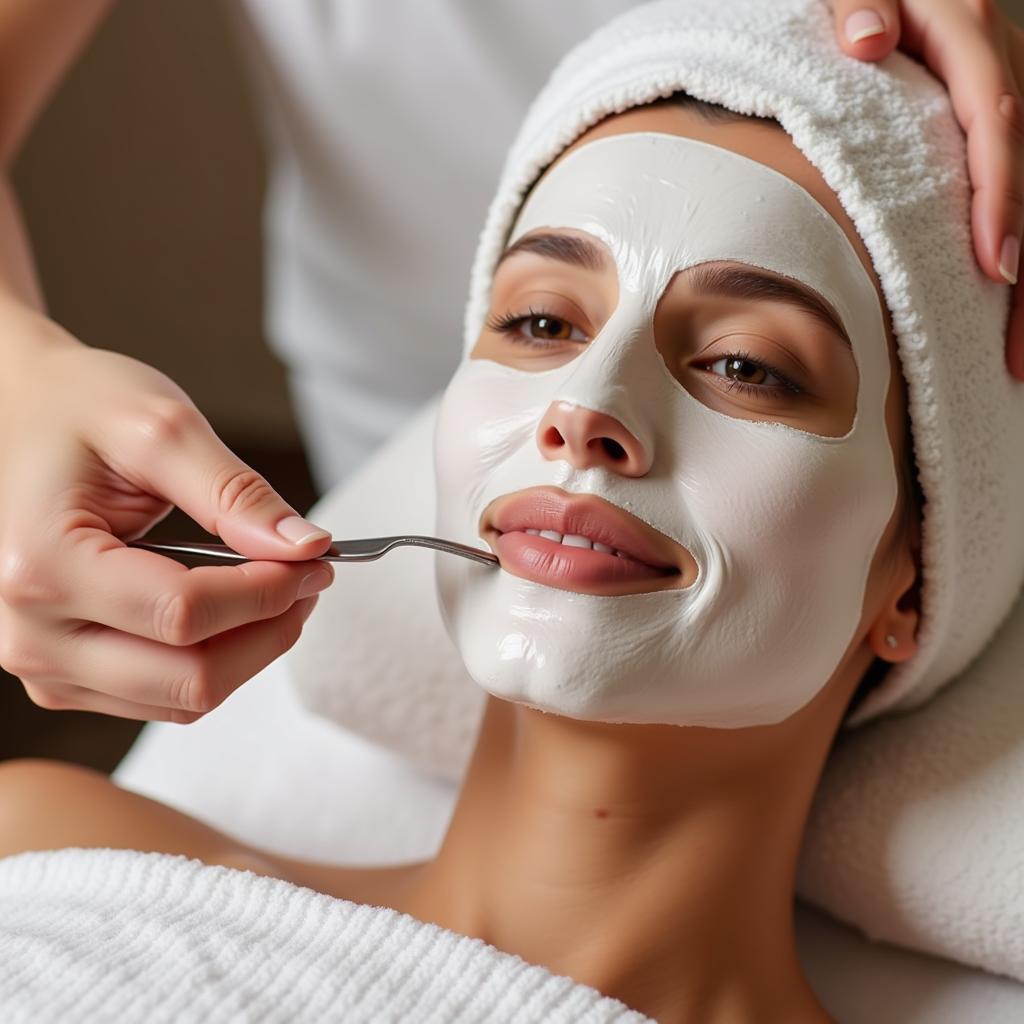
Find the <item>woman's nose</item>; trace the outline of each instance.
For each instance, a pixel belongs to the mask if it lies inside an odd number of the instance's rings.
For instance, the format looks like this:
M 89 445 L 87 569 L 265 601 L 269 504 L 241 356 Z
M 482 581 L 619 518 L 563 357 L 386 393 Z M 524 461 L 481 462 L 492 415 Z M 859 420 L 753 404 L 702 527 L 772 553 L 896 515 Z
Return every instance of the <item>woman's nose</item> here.
M 553 402 L 538 426 L 537 441 L 540 452 L 548 461 L 563 460 L 579 470 L 603 466 L 625 476 L 638 477 L 645 475 L 651 468 L 651 457 L 642 444 L 616 418 L 567 402 Z

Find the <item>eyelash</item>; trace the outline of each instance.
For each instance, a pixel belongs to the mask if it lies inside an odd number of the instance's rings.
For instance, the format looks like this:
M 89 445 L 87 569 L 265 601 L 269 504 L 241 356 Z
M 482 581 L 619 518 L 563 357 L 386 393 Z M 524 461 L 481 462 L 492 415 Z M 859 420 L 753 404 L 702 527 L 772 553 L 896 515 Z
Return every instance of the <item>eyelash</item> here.
M 515 314 L 510 311 L 503 316 L 491 316 L 486 323 L 486 327 L 493 331 L 506 334 L 517 344 L 540 349 L 550 348 L 558 339 L 543 339 L 531 337 L 517 330 L 533 318 L 548 318 L 568 323 L 565 317 L 560 317 L 543 310 L 535 310 L 531 306 L 526 314 Z
M 779 385 L 752 384 L 714 373 L 728 390 L 762 398 L 768 393 L 786 392 L 792 394 L 802 393 L 802 389 L 784 373 L 771 364 L 743 350 L 737 350 L 720 355 L 702 368 L 724 360 L 739 360 L 750 363 L 779 380 Z M 526 314 L 515 314 L 510 311 L 502 316 L 492 315 L 486 322 L 486 327 L 490 330 L 508 335 L 514 343 L 533 348 L 550 348 L 553 340 L 533 338 L 517 330 L 524 324 L 536 317 L 545 317 L 565 321 L 562 317 L 530 307 Z
M 777 385 L 756 385 L 715 374 L 730 391 L 739 391 L 740 393 L 764 396 L 766 392 L 776 393 L 785 392 L 791 394 L 800 394 L 803 389 L 782 372 L 771 364 L 743 350 L 737 350 L 719 356 L 705 366 L 709 366 L 724 360 L 737 360 L 748 362 L 778 379 L 781 383 Z

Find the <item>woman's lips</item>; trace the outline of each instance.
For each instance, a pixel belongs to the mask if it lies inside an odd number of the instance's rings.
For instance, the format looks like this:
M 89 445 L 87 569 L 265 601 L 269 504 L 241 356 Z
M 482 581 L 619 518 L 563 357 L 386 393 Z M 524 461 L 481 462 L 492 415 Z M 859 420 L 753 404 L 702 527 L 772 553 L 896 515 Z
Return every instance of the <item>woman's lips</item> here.
M 697 576 L 696 564 L 685 548 L 615 506 L 592 495 L 571 495 L 554 488 L 533 488 L 499 498 L 486 509 L 481 520 L 481 534 L 498 554 L 502 568 L 514 575 L 555 588 L 609 596 L 688 586 Z

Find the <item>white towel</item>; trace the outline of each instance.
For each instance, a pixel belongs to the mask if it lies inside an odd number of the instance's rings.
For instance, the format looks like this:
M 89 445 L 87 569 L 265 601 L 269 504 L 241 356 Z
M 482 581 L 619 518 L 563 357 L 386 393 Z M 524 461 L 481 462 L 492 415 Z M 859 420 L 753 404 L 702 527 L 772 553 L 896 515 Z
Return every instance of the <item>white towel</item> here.
M 0 860 L 0 1007 L 5 1024 L 38 1024 L 215 1021 L 297 1022 L 478 1024 L 639 1024 L 650 1019 L 614 999 L 487 944 L 388 909 L 339 900 L 286 882 L 176 856 L 131 851 L 72 849 L 54 852 L 24 854 Z
M 986 651 L 962 679 L 912 715 L 887 717 L 869 727 L 844 734 L 831 754 L 809 819 L 798 877 L 798 891 L 805 898 L 858 927 L 868 935 L 1024 980 L 1024 818 L 1021 813 L 1024 767 L 1024 597 Z
M 426 549 L 402 548 L 373 563 L 340 566 L 336 584 L 320 595 L 317 610 L 306 623 L 301 638 L 285 657 L 301 701 L 311 710 L 411 759 L 420 769 L 457 781 L 468 764 L 487 695 L 468 675 L 442 624 L 436 597 L 433 554 Z M 405 533 L 434 533 L 435 492 L 432 456 L 436 400 L 427 406 L 347 480 L 319 501 L 310 514 L 336 536 L 384 536 Z

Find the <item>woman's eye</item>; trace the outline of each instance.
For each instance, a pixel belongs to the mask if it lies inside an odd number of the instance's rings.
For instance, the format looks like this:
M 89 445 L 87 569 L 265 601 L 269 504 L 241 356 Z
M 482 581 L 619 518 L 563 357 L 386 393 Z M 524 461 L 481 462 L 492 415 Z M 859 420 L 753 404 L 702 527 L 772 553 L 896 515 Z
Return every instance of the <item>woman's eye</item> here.
M 525 325 L 531 337 L 548 340 L 586 340 L 581 332 L 569 322 L 555 317 L 544 315 L 530 316 Z
M 565 319 L 541 312 L 532 312 L 528 314 L 516 316 L 511 315 L 490 321 L 488 325 L 491 329 L 508 335 L 526 344 L 541 344 L 549 342 L 586 342 L 588 339 L 585 333 Z
M 800 390 L 795 384 L 778 371 L 764 363 L 741 354 L 726 355 L 706 366 L 710 371 L 727 380 L 731 386 L 756 391 L 777 391 L 782 390 L 796 392 Z

